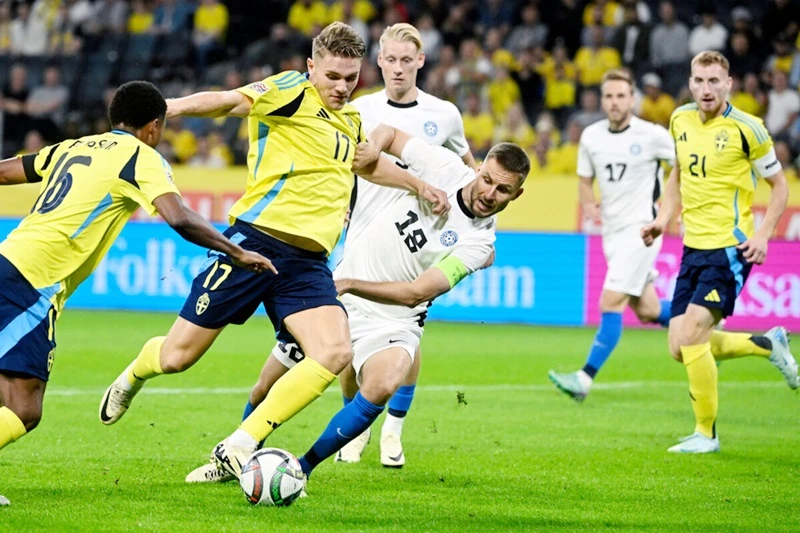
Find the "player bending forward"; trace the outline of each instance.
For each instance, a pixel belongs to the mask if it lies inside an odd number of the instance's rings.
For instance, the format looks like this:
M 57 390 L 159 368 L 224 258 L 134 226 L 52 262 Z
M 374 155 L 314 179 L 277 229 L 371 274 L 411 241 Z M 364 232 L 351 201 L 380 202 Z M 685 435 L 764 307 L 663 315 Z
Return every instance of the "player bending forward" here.
M 734 312 L 734 305 L 754 264 L 762 264 L 766 259 L 768 242 L 786 205 L 788 188 L 771 139 L 761 120 L 735 108 L 726 101 L 732 84 L 727 60 L 721 53 L 708 51 L 693 57 L 689 85 L 695 102 L 678 108 L 671 117 L 670 132 L 676 143 L 676 163 L 666 186 L 663 206 L 656 219 L 641 230 L 644 241 L 649 246 L 664 231 L 678 203 L 682 203 L 682 219 L 685 227 L 683 257 L 674 293 L 669 328 L 669 345 L 672 356 L 685 365 L 696 423 L 695 431 L 667 451 L 682 453 L 706 453 L 719 451 L 720 445 L 715 425 L 718 407 L 717 361 L 753 355 L 765 357 L 782 372 L 790 388 L 798 388 L 798 367 L 788 347 L 787 333 L 783 327 L 773 328 L 763 336 L 715 331 L 715 324 Z M 761 227 L 755 231 L 752 205 L 757 176 L 766 180 L 772 190 L 769 204 Z
M 598 179 L 601 195 L 600 209 L 602 213 L 603 248 L 608 268 L 600 300 L 601 319 L 600 326 L 584 366 L 576 372 L 566 373 L 549 372 L 548 377 L 559 389 L 577 401 L 583 401 L 588 394 L 596 375 L 615 348 L 621 336 L 623 311 L 629 306 L 643 323 L 659 323 L 667 328 L 670 315 L 670 301 L 660 302 L 652 282 L 653 266 L 661 246 L 661 238 L 656 239 L 651 247 L 644 246 L 640 234 L 641 227 L 656 218 L 656 202 L 660 197 L 662 175 L 661 160 L 673 165 L 674 145 L 667 129 L 633 116 L 634 97 L 632 80 L 625 71 L 611 70 L 604 75 L 601 87 L 603 109 L 608 118 L 589 126 L 582 134 L 579 147 L 578 172 L 580 179 L 580 197 L 585 216 L 590 219 L 598 219 L 598 208 L 592 187 L 592 180 Z
M 444 148 L 433 146 L 383 124 L 373 131 L 380 146 L 401 159 L 422 180 L 445 190 L 454 207 L 447 216 L 438 216 L 419 206 L 419 201 L 411 195 L 402 196 L 388 206 L 373 206 L 380 210 L 369 227 L 351 243 L 350 251 L 334 272 L 337 287 L 348 313 L 354 356 L 353 363 L 360 389 L 353 399 L 335 415 L 320 437 L 300 460 L 306 474 L 368 428 L 383 410 L 385 405 L 407 377 L 422 335 L 427 302 L 448 291 L 464 278 L 492 260 L 495 235 L 495 215 L 523 193 L 522 185 L 530 169 L 530 161 L 522 149 L 512 143 L 501 143 L 492 148 L 476 174 L 453 153 Z M 304 357 L 299 351 L 274 350 L 264 368 L 258 387 L 268 389 L 279 375 Z M 236 473 L 228 469 L 228 480 Z

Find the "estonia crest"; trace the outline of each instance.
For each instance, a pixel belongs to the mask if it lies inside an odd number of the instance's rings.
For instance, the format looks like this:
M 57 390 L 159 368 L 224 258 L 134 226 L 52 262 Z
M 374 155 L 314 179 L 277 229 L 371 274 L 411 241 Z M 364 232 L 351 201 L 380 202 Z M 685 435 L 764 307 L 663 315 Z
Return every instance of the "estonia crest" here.
M 447 247 L 451 247 L 455 245 L 458 241 L 458 235 L 455 231 L 451 230 L 446 230 L 441 234 L 440 238 L 440 242 L 443 246 Z

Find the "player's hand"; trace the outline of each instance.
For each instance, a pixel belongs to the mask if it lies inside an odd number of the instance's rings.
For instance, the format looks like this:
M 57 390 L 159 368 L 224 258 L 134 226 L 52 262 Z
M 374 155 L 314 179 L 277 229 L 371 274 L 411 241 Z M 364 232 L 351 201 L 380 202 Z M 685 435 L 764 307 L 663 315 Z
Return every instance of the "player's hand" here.
M 443 191 L 437 188 L 433 187 L 423 181 L 417 195 L 432 205 L 432 214 L 439 216 L 448 213 L 451 207 L 447 198 L 447 194 Z
M 585 203 L 582 206 L 584 219 L 599 224 L 601 221 L 601 213 L 599 203 L 595 202 Z
M 360 143 L 357 145 L 353 161 L 352 168 L 355 171 L 374 163 L 380 156 L 380 151 L 377 145 L 365 141 Z
M 339 279 L 335 281 L 335 286 L 337 291 L 337 295 L 341 296 L 342 295 L 348 293 L 350 289 L 350 284 L 348 279 Z
M 768 244 L 768 238 L 755 233 L 754 236 L 737 246 L 737 249 L 743 252 L 744 259 L 749 263 L 759 265 L 763 264 L 767 256 Z
M 232 258 L 235 265 L 249 270 L 256 273 L 261 273 L 266 271 L 270 271 L 275 274 L 279 273 L 269 259 L 257 253 L 242 249 L 240 250 L 242 251 Z
M 657 220 L 647 225 L 642 228 L 640 233 L 644 243 L 647 247 L 651 246 L 657 238 L 663 234 L 664 230 L 664 224 Z

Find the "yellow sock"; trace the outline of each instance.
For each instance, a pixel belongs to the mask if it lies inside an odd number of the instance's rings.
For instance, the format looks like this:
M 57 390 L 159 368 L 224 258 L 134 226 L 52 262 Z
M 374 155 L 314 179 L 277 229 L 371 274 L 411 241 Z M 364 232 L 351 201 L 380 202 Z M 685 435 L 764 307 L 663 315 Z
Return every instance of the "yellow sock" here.
M 239 427 L 246 432 L 258 442 L 262 441 L 281 424 L 287 421 L 320 396 L 334 379 L 335 375 L 313 359 L 307 357 L 282 376 L 273 386 L 266 398 Z
M 6 407 L 0 407 L 0 449 L 22 437 L 27 432 L 25 426 L 15 413 Z
M 698 345 L 681 346 L 681 351 L 689 382 L 690 396 L 692 400 L 692 405 L 696 420 L 696 431 L 710 438 L 714 438 L 715 432 L 714 427 L 718 409 L 717 368 L 711 350 L 710 342 Z
M 136 359 L 128 368 L 127 375 L 127 379 L 132 386 L 142 385 L 144 381 L 163 374 L 160 362 L 160 352 L 166 337 L 162 336 L 152 338 L 146 342 Z
M 711 349 L 714 358 L 719 361 L 736 358 L 754 355 L 764 357 L 769 357 L 771 351 L 753 342 L 754 336 L 747 333 L 737 333 L 714 331 L 710 339 Z

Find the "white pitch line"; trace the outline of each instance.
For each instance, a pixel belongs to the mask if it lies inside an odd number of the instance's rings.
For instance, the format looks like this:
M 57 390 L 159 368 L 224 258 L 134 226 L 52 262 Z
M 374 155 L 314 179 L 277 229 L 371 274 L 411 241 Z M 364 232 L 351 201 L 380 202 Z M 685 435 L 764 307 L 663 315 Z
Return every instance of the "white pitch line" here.
M 547 384 L 458 384 L 456 385 L 423 385 L 417 386 L 417 390 L 425 392 L 500 392 L 509 391 L 532 392 L 553 391 L 555 386 Z M 203 387 L 195 388 L 153 388 L 144 388 L 141 393 L 155 395 L 247 395 L 251 389 L 246 387 L 212 388 Z M 652 388 L 688 388 L 688 383 L 681 381 L 632 381 L 624 382 L 597 383 L 593 385 L 593 389 L 606 390 L 622 390 Z M 86 388 L 52 388 L 45 393 L 49 396 L 101 396 L 105 389 Z M 740 388 L 745 389 L 786 387 L 782 381 L 771 381 L 767 382 L 724 382 L 720 384 L 721 388 Z M 338 389 L 329 388 L 326 392 L 339 394 Z

